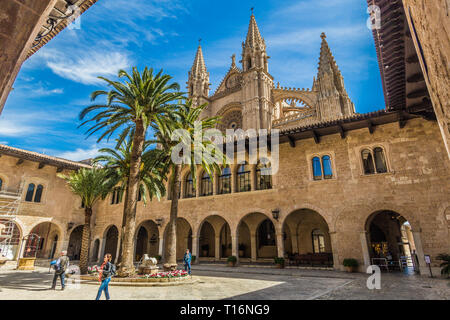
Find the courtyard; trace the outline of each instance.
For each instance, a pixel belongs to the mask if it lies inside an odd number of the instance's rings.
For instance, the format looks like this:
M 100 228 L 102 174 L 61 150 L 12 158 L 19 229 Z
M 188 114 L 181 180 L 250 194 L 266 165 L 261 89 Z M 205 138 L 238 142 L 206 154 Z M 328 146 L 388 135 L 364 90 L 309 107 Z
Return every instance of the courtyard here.
M 381 283 L 381 290 L 369 290 L 366 286 L 367 275 L 360 273 L 349 274 L 342 272 L 319 270 L 285 269 L 277 269 L 266 267 L 241 267 L 231 268 L 220 265 L 198 265 L 193 267 L 193 283 L 178 286 L 158 287 L 136 287 L 110 286 L 111 299 L 116 300 L 267 300 L 423 300 L 450 300 L 450 281 L 443 279 L 403 275 L 398 273 L 382 274 Z M 65 291 L 61 291 L 59 284 L 56 290 L 50 290 L 53 274 L 49 272 L 48 268 L 37 267 L 35 271 L 0 270 L 0 300 L 94 300 L 98 289 L 97 285 L 81 283 L 79 287 L 68 287 Z

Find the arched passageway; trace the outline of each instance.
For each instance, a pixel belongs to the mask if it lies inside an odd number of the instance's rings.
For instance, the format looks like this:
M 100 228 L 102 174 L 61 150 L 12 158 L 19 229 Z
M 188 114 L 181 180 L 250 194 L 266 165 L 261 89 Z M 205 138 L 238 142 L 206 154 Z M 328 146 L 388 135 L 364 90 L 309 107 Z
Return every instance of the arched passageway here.
M 94 241 L 93 250 L 91 256 L 91 261 L 93 262 L 97 262 L 99 259 L 100 241 L 101 240 L 97 239 Z
M 410 223 L 404 217 L 397 213 L 392 211 L 380 211 L 372 214 L 366 221 L 366 229 L 368 249 L 370 258 L 370 263 L 378 265 L 386 270 L 411 271 L 418 270 L 418 262 L 416 253 L 416 249 Z
M 35 234 L 39 236 L 39 243 L 36 254 L 37 258 L 47 259 L 51 259 L 60 255 L 56 251 L 58 246 L 58 242 L 61 236 L 60 233 L 59 228 L 56 224 L 49 222 L 45 222 L 37 225 L 31 230 L 30 234 Z M 81 243 L 81 237 L 80 239 L 80 245 Z
M 213 215 L 204 219 L 199 230 L 198 241 L 198 253 L 201 260 L 206 260 L 217 261 L 221 259 L 224 259 L 232 255 L 231 236 L 231 232 L 230 227 L 226 220 L 222 217 L 217 215 Z
M 328 225 L 323 217 L 315 211 L 307 209 L 301 209 L 290 213 L 286 218 L 283 224 L 283 239 L 285 252 L 290 264 L 297 265 L 327 266 L 329 267 L 333 266 L 333 259 L 331 241 Z
M 155 257 L 158 255 L 159 245 L 159 232 L 157 224 L 151 220 L 143 221 L 137 229 L 136 239 L 135 244 L 135 261 L 140 261 L 144 254 L 148 254 L 151 257 Z
M 0 258 L 8 260 L 16 260 L 18 257 L 21 241 L 21 234 L 20 230 L 18 226 L 14 221 L 7 219 L 0 219 Z
M 112 255 L 112 261 L 115 262 L 117 253 L 117 249 L 119 236 L 119 232 L 116 226 L 112 225 L 108 229 L 105 236 L 105 244 L 103 252 L 103 255 L 108 254 L 108 253 Z
M 275 227 L 272 221 L 265 215 L 261 213 L 252 213 L 242 218 L 238 226 L 238 239 L 239 243 L 238 248 L 239 256 L 245 259 L 240 259 L 244 261 L 249 258 L 253 261 L 261 260 L 262 261 L 273 261 L 273 258 L 277 257 L 277 243 Z
M 177 224 L 176 247 L 176 256 L 177 260 L 182 260 L 186 249 L 189 249 L 192 253 L 192 229 L 189 223 L 186 219 L 182 218 L 177 218 Z M 164 257 L 167 257 L 168 251 L 167 242 L 168 244 L 168 226 L 167 226 L 164 233 Z
M 84 225 L 80 225 L 72 230 L 71 234 L 70 234 L 68 247 L 67 252 L 68 257 L 72 260 L 80 260 L 82 236 L 83 226 Z

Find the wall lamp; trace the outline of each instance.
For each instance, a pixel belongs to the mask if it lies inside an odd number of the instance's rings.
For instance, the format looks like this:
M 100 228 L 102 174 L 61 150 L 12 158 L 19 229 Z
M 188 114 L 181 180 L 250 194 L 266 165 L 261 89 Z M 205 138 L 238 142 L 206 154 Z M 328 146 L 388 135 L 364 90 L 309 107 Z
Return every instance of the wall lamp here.
M 272 215 L 274 219 L 278 221 L 279 217 L 280 210 L 279 209 L 276 209 L 272 210 Z

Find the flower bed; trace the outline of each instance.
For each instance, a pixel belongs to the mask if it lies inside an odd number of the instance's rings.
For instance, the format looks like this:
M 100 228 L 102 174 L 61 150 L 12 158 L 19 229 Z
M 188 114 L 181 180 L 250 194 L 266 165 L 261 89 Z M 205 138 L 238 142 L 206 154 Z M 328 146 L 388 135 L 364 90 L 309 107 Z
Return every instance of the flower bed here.
M 158 278 L 164 278 L 162 279 L 171 278 L 179 278 L 188 276 L 188 274 L 186 271 L 178 270 L 174 270 L 176 271 L 165 272 L 161 272 L 154 274 L 148 274 L 139 276 L 139 278 L 147 279 Z
M 180 270 L 174 270 L 176 271 L 165 272 L 161 272 L 154 274 L 136 275 L 129 277 L 122 278 L 116 277 L 111 278 L 111 284 L 118 283 L 118 284 L 123 283 L 124 285 L 133 283 L 153 283 L 186 282 L 190 282 L 192 279 L 186 271 Z M 89 269 L 89 275 L 81 275 L 80 278 L 82 280 L 93 281 L 98 282 L 98 273 L 99 269 L 95 269 L 94 267 Z

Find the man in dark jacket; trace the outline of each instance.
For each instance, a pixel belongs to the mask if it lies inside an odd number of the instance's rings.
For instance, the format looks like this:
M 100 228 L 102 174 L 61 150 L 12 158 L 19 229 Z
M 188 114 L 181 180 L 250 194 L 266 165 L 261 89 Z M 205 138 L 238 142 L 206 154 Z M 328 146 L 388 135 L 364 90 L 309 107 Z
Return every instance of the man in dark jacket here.
M 186 249 L 186 253 L 185 253 L 183 258 L 185 269 L 185 271 L 188 271 L 188 274 L 191 275 L 191 264 L 192 256 L 188 249 Z
M 59 277 L 61 281 L 62 290 L 66 289 L 65 288 L 65 273 L 69 265 L 69 259 L 67 256 L 67 251 L 62 251 L 60 257 L 57 262 L 55 266 L 55 272 L 51 289 L 55 290 L 56 288 L 56 284 L 58 276 Z

